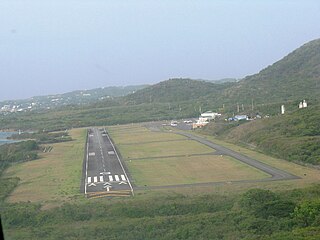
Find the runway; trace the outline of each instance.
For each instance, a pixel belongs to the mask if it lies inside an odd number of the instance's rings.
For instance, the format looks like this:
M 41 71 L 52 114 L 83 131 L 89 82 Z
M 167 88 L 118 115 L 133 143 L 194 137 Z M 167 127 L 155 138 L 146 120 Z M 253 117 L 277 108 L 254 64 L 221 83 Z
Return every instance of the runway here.
M 87 198 L 110 197 L 130 196 L 134 195 L 132 185 L 119 156 L 108 134 L 105 129 L 92 128 L 88 130 L 86 150 L 84 162 L 84 169 L 83 173 L 84 185 L 83 190 Z

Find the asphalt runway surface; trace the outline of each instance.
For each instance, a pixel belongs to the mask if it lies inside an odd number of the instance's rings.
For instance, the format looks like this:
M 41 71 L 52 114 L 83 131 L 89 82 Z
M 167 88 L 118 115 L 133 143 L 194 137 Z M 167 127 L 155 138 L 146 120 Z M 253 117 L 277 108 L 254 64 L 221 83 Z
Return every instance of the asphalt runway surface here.
M 105 129 L 92 128 L 88 130 L 87 143 L 84 162 L 83 181 L 82 188 L 85 195 L 89 198 L 107 197 L 124 196 L 131 196 L 134 194 L 130 180 L 113 143 Z

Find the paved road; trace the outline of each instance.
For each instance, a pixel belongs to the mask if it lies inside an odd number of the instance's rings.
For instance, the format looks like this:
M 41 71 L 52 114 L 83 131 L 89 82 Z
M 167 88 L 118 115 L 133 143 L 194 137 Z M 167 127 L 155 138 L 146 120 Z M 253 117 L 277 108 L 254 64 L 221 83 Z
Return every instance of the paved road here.
M 198 142 L 214 149 L 218 151 L 221 155 L 225 155 L 230 156 L 246 164 L 256 168 L 272 176 L 272 177 L 267 179 L 271 180 L 280 180 L 299 179 L 299 177 L 279 169 L 270 166 L 266 164 L 234 151 L 220 145 L 216 144 L 201 137 L 185 132 L 179 132 L 178 134 L 185 136 Z
M 84 192 L 87 197 L 94 198 L 108 196 L 129 196 L 133 195 L 133 189 L 127 174 L 115 148 L 110 138 L 105 129 L 92 128 L 88 130 L 88 135 L 84 171 Z

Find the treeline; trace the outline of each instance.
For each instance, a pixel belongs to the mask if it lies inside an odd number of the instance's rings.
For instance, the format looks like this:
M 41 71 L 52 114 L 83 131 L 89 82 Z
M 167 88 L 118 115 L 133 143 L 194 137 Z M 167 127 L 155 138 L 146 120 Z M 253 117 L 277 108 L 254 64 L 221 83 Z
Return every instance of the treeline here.
M 33 133 L 26 132 L 19 134 L 15 134 L 10 137 L 10 138 L 15 140 L 32 139 L 36 141 L 40 144 L 56 143 L 61 142 L 71 141 L 72 139 L 69 135 L 67 131 L 54 132 L 50 132 L 40 131 L 36 133 Z
M 6 144 L 0 146 L 0 162 L 4 164 L 2 165 L 13 163 L 27 161 L 36 159 L 38 157 L 37 152 L 39 148 L 39 146 L 36 141 L 32 140 L 31 140 L 20 142 L 16 143 Z
M 51 131 L 81 127 L 110 125 L 131 123 L 169 119 L 177 119 L 187 117 L 198 116 L 200 104 L 194 103 L 192 106 L 188 101 L 183 103 L 157 103 L 133 105 L 134 106 L 128 105 L 112 107 L 65 110 L 52 110 L 51 112 L 29 113 L 25 113 L 3 116 L 0 120 L 0 128 L 9 128 L 27 130 L 29 129 Z
M 80 127 L 122 124 L 160 120 L 165 120 L 198 117 L 201 112 L 210 111 L 215 111 L 224 114 L 227 116 L 232 116 L 240 110 L 240 114 L 248 114 L 254 117 L 256 114 L 265 115 L 275 115 L 279 114 L 281 105 L 285 104 L 287 111 L 292 111 L 296 109 L 301 98 L 293 96 L 281 98 L 277 98 L 273 96 L 273 90 L 271 86 L 267 87 L 271 99 L 264 100 L 265 96 L 258 91 L 253 96 L 240 92 L 251 88 L 243 88 L 242 82 L 217 84 L 201 81 L 197 81 L 189 79 L 172 79 L 154 85 L 138 91 L 130 95 L 113 99 L 108 99 L 87 105 L 71 105 L 58 107 L 50 110 L 43 110 L 21 113 L 15 113 L 9 114 L 0 118 L 0 129 L 6 129 L 37 130 L 54 131 Z M 308 102 L 314 104 L 319 103 L 319 97 L 311 94 L 306 94 Z M 289 89 L 290 86 L 285 84 L 285 89 Z
M 65 204 L 60 207 L 49 210 L 41 210 L 41 205 L 28 203 L 8 204 L 3 208 L 2 217 L 6 237 L 14 239 L 137 239 L 253 239 L 320 239 L 320 186 L 317 185 L 309 188 L 277 193 L 261 189 L 252 189 L 242 195 L 230 196 L 208 195 L 196 196 L 170 195 L 149 199 L 130 199 L 118 201 L 94 201 L 81 204 Z

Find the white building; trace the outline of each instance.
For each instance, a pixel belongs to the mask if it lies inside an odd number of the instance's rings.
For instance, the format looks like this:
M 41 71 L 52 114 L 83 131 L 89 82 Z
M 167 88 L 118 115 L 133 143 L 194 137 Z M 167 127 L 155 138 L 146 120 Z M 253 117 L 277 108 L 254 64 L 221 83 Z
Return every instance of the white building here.
M 202 119 L 203 118 L 207 118 L 209 120 L 215 119 L 216 117 L 221 116 L 221 114 L 210 111 L 208 111 L 206 112 L 201 114 Z

